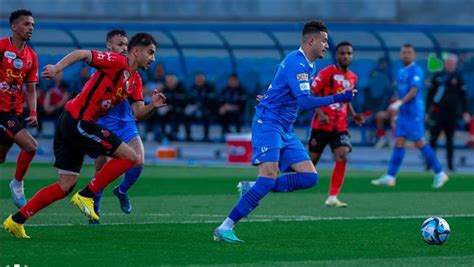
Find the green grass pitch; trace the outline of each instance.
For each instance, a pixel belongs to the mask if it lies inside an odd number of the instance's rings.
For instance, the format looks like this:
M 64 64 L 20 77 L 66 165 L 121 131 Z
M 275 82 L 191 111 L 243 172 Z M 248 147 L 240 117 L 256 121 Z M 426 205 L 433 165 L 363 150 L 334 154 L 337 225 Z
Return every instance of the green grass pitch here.
M 238 199 L 235 186 L 240 179 L 255 179 L 256 168 L 185 167 L 146 166 L 141 178 L 130 192 L 133 208 L 132 215 L 123 215 L 109 185 L 102 203 L 101 226 L 89 226 L 85 217 L 65 199 L 54 204 L 27 221 L 26 228 L 31 240 L 17 240 L 4 231 L 0 231 L 0 266 L 17 264 L 32 266 L 141 266 L 168 265 L 256 265 L 381 266 L 474 265 L 474 175 L 452 174 L 448 183 L 443 189 L 431 189 L 432 173 L 401 173 L 395 188 L 380 188 L 371 186 L 369 182 L 383 173 L 370 171 L 348 171 L 340 199 L 350 204 L 346 209 L 325 208 L 323 204 L 328 188 L 330 170 L 320 172 L 320 181 L 318 186 L 309 190 L 291 193 L 272 193 L 262 201 L 256 211 L 236 227 L 236 233 L 245 243 L 235 245 L 212 241 L 212 232 L 226 216 Z M 432 215 L 444 216 L 453 230 L 447 242 L 441 246 L 427 246 L 421 239 L 420 226 L 425 218 Z M 38 189 L 55 181 L 57 174 L 51 164 L 34 163 L 25 180 L 27 197 L 31 197 Z M 8 184 L 16 166 L 12 163 L 0 165 L 0 216 L 2 221 L 11 213 L 16 211 L 10 199 Z M 91 165 L 85 165 L 76 190 L 82 188 L 90 179 L 93 169 Z

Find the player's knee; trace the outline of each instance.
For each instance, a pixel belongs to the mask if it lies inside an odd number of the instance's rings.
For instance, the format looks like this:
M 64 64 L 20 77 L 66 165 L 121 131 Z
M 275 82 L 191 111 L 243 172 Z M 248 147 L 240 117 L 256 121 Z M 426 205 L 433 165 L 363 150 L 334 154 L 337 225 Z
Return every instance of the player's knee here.
M 38 145 L 35 140 L 35 142 L 27 146 L 23 149 L 24 152 L 30 155 L 35 155 L 37 151 L 38 147 Z
M 143 155 L 138 154 L 137 157 L 137 161 L 136 159 L 134 167 L 143 167 L 144 163 L 144 159 Z
M 305 189 L 313 187 L 317 185 L 318 181 L 318 173 L 299 173 L 300 177 L 304 178 L 302 180 L 303 189 Z
M 260 172 L 260 176 L 269 177 L 273 177 L 271 178 L 277 177 L 278 173 L 278 166 L 270 165 L 263 167 Z

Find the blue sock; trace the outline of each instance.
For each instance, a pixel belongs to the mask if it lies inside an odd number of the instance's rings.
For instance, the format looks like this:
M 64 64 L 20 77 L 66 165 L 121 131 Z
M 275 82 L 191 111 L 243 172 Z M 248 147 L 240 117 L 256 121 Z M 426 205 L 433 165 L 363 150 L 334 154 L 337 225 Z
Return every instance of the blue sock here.
M 94 197 L 93 200 L 94 198 L 94 210 L 98 215 L 100 212 L 100 202 L 103 194 L 103 190 L 102 190 L 98 192 L 97 192 Z
M 138 179 L 143 169 L 142 165 L 138 167 L 133 167 L 126 171 L 123 179 L 120 184 L 119 188 L 121 193 L 126 193 L 130 188 Z
M 244 194 L 228 216 L 231 219 L 236 223 L 242 218 L 245 217 L 253 210 L 258 206 L 260 200 L 271 191 L 275 184 L 275 179 L 264 177 L 258 177 L 255 184 L 248 192 Z
M 395 147 L 392 153 L 392 155 L 389 162 L 388 171 L 387 173 L 392 176 L 395 177 L 398 172 L 405 155 L 405 148 L 403 147 Z
M 422 153 L 427 161 L 429 166 L 431 166 L 431 167 L 436 174 L 442 172 L 443 170 L 442 166 L 439 161 L 434 151 L 429 144 L 426 144 L 420 149 Z
M 318 173 L 292 173 L 290 174 L 286 174 L 281 176 L 276 179 L 275 185 L 272 189 L 273 192 L 291 192 L 295 190 L 305 189 L 310 188 L 316 185 L 318 181 Z

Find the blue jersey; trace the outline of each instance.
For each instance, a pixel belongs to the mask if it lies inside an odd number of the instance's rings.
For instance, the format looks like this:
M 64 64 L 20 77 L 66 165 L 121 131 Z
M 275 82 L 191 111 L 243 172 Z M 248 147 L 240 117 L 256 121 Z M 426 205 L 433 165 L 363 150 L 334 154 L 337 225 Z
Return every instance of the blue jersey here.
M 126 100 L 121 103 L 116 105 L 105 114 L 100 120 L 105 121 L 111 120 L 115 120 L 127 122 L 135 122 L 135 120 L 131 106 L 129 101 L 127 100 Z
M 423 121 L 425 110 L 423 90 L 423 82 L 424 78 L 423 71 L 416 63 L 412 63 L 405 67 L 400 69 L 398 75 L 398 84 L 397 88 L 398 96 L 401 99 L 406 96 L 412 87 L 417 87 L 417 94 L 413 99 L 406 103 L 401 106 L 399 112 L 399 116 L 406 120 L 419 120 Z
M 262 98 L 261 102 L 257 105 L 256 112 L 254 119 L 259 121 L 277 126 L 284 132 L 288 132 L 293 130 L 293 125 L 296 119 L 298 112 L 298 106 L 297 97 L 304 95 L 310 95 L 310 79 L 314 74 L 313 63 L 309 62 L 301 49 L 292 52 L 280 63 L 273 80 L 267 91 Z

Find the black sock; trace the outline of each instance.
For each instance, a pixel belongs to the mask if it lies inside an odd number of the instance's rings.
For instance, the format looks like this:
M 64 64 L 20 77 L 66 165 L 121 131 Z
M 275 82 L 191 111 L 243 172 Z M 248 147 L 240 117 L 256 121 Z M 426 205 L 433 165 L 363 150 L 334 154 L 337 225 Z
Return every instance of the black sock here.
M 26 222 L 26 218 L 19 212 L 18 212 L 12 216 L 13 221 L 20 224 L 24 224 Z
M 95 195 L 95 193 L 90 190 L 88 186 L 86 186 L 83 190 L 79 192 L 79 196 L 80 195 L 84 197 L 93 198 Z

